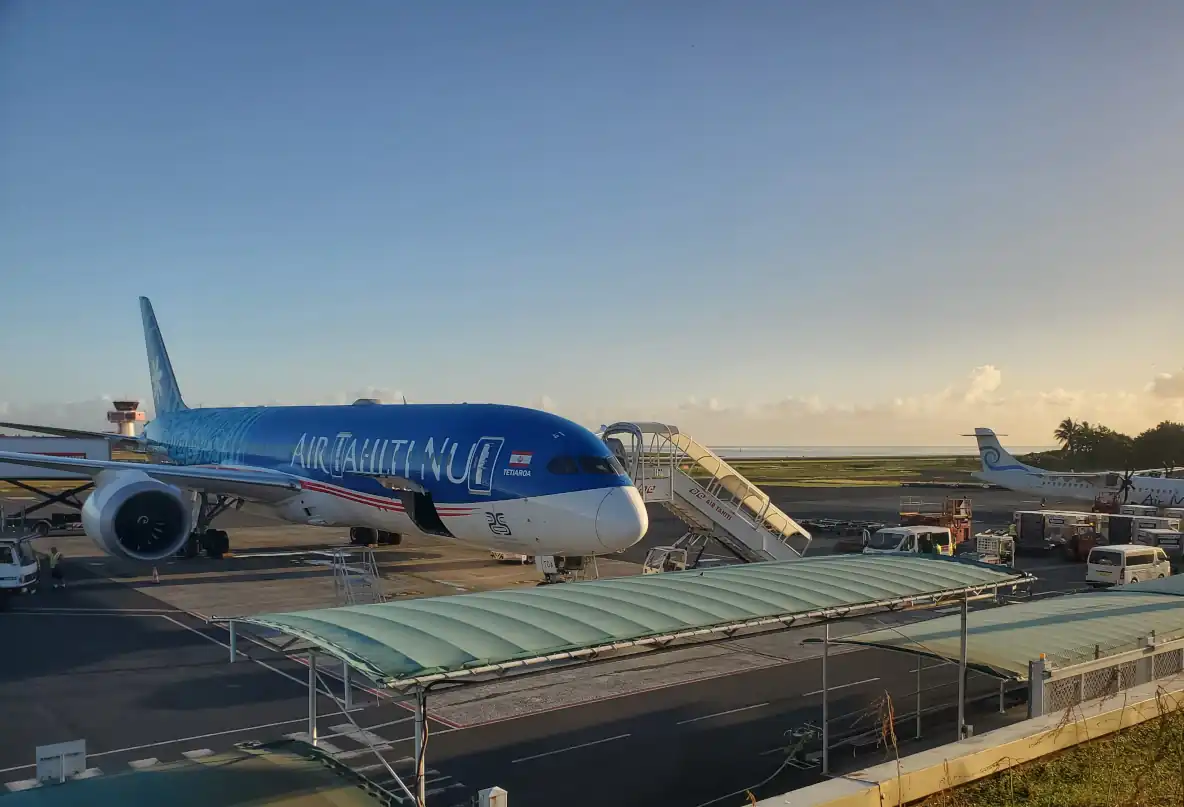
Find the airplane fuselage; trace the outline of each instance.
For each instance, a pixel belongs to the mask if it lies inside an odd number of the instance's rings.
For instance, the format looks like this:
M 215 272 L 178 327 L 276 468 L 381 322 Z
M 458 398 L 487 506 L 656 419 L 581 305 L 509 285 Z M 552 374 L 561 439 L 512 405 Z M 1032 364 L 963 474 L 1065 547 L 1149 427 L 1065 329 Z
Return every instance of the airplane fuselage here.
M 1045 497 L 1075 500 L 1093 503 L 1100 495 L 1118 493 L 1122 475 L 1115 472 L 1104 472 L 1093 475 L 1059 475 L 1054 472 L 1041 473 L 1016 470 L 975 472 L 974 476 L 982 480 L 1015 491 Z M 1147 476 L 1132 476 L 1132 486 L 1120 500 L 1126 504 L 1162 507 L 1184 507 L 1184 480 Z
M 600 554 L 622 550 L 640 539 L 648 523 L 638 492 L 601 440 L 581 425 L 549 413 L 518 407 L 491 404 L 367 405 L 185 409 L 162 414 L 145 426 L 144 435 L 159 456 L 179 465 L 277 471 L 299 479 L 300 491 L 271 507 L 278 516 L 292 523 L 373 528 L 401 534 L 426 534 L 449 537 L 468 544 L 527 554 Z

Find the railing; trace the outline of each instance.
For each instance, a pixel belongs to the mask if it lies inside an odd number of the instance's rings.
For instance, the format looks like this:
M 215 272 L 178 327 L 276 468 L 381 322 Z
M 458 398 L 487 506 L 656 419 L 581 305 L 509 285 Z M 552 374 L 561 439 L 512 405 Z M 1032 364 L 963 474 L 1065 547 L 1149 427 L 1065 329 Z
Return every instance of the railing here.
M 1184 672 L 1184 638 L 1157 642 L 1153 632 L 1135 640 L 1088 645 L 1055 656 L 1045 656 L 1029 663 L 1030 713 L 1034 716 L 1062 710 L 1090 700 L 1116 695 L 1123 690 Z
M 683 474 L 692 481 L 723 510 L 739 518 L 749 529 L 768 534 L 799 556 L 803 555 L 812 539 L 809 533 L 773 504 L 769 496 L 752 484 L 735 469 L 707 448 L 673 426 L 657 423 L 618 423 L 604 428 L 603 437 L 614 450 L 646 501 L 657 501 L 653 494 L 666 495 L 666 485 L 670 484 L 668 497 L 659 500 L 672 502 L 675 492 L 673 483 L 675 472 Z M 801 547 L 795 546 L 794 536 L 800 536 Z M 630 445 L 626 446 L 621 437 L 628 438 Z

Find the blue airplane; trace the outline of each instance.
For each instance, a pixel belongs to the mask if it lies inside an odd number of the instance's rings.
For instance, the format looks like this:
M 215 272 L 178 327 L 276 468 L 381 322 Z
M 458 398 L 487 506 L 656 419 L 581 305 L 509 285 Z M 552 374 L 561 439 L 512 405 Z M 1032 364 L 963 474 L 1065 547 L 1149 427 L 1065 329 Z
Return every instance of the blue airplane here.
M 102 461 L 0 451 L 0 461 L 90 475 L 95 486 L 82 511 L 84 531 L 108 554 L 146 562 L 201 551 L 217 558 L 230 550 L 227 532 L 210 528 L 212 520 L 227 509 L 252 501 L 291 523 L 349 528 L 352 543 L 398 543 L 403 535 L 427 535 L 497 551 L 539 556 L 585 556 L 618 552 L 640 541 L 649 524 L 642 497 L 608 446 L 589 430 L 569 420 L 539 410 L 498 404 L 384 405 L 365 398 L 346 406 L 282 406 L 191 409 L 184 403 L 149 299 L 139 298 L 156 413 L 140 437 L 16 423 L 0 425 L 62 436 L 101 438 L 149 455 L 151 462 Z

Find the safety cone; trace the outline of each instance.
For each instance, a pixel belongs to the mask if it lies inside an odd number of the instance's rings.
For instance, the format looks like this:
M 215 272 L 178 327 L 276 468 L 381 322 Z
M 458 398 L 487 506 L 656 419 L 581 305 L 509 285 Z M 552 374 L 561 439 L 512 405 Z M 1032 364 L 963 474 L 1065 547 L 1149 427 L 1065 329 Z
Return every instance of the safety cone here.
M 154 584 L 159 584 L 160 580 L 157 568 L 154 566 L 152 570 L 152 580 Z

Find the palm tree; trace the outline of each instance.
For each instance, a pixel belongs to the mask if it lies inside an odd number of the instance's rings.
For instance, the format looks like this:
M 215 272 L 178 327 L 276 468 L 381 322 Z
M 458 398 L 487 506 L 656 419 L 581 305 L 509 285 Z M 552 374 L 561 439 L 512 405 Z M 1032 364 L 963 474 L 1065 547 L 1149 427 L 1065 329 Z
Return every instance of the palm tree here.
M 1055 439 L 1062 444 L 1062 449 L 1066 451 L 1071 455 L 1076 455 L 1078 446 L 1078 439 L 1082 433 L 1082 426 L 1070 418 L 1066 417 L 1058 426 L 1054 432 Z

